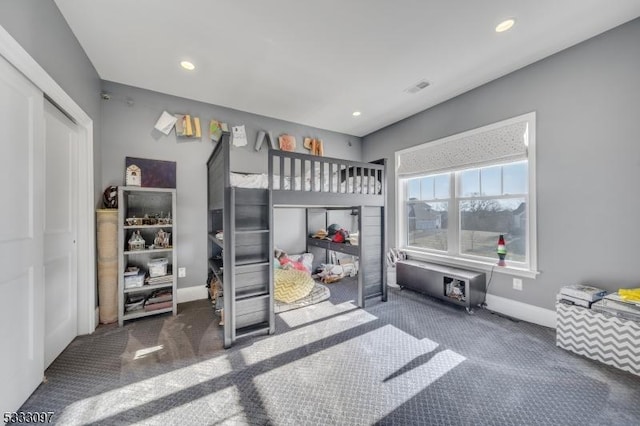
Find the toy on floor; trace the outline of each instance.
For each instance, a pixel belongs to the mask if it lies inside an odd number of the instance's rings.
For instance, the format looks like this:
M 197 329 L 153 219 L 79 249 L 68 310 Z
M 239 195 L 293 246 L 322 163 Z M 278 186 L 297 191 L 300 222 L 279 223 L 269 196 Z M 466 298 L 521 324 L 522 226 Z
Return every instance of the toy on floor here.
M 344 268 L 340 265 L 330 264 L 321 264 L 321 265 L 313 276 L 315 278 L 319 278 L 322 282 L 326 284 L 336 282 L 343 278 L 345 276 L 344 272 Z

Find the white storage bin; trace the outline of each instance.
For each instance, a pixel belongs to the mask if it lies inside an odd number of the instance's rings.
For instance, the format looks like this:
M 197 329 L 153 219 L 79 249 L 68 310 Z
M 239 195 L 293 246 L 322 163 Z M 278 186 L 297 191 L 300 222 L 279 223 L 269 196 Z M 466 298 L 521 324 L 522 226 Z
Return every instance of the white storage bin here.
M 125 289 L 140 287 L 142 287 L 144 283 L 144 273 L 138 273 L 140 274 L 125 276 L 124 279 L 124 283 Z
M 167 270 L 168 260 L 167 258 L 159 258 L 157 259 L 153 259 L 147 263 L 149 274 L 150 278 L 163 276 L 167 274 Z

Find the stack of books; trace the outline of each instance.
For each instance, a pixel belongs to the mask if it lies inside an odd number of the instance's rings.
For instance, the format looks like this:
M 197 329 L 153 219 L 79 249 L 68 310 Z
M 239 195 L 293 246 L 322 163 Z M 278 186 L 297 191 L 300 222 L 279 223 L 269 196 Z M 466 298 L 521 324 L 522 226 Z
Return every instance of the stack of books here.
M 168 308 L 172 307 L 173 299 L 172 292 L 169 288 L 164 290 L 157 290 L 151 293 L 146 299 L 144 303 L 144 311 L 150 311 Z
M 162 275 L 164 276 L 154 277 L 148 277 L 144 280 L 146 285 L 156 285 L 172 283 L 173 279 L 173 275 Z
M 601 300 L 607 293 L 607 291 L 596 287 L 585 285 L 569 285 L 561 288 L 560 292 L 556 297 L 557 302 L 562 303 L 590 308 L 594 302 Z
M 606 295 L 601 301 L 593 303 L 592 308 L 595 311 L 635 321 L 640 321 L 640 301 L 631 301 L 622 299 L 617 292 Z

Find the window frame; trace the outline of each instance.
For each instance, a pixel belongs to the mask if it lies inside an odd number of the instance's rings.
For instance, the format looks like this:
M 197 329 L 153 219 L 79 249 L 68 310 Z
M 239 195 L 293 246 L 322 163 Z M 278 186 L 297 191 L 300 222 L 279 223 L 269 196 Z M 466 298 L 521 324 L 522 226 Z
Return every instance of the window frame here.
M 535 144 L 536 140 L 535 112 L 532 112 L 438 140 L 419 145 L 403 150 L 396 151 L 395 156 L 396 171 L 398 167 L 400 155 L 423 148 L 432 143 L 445 143 L 503 127 L 516 122 L 526 122 L 527 126 L 525 141 L 527 148 L 526 158 L 521 160 L 503 161 L 498 160 L 493 164 L 479 164 L 475 166 L 400 176 L 396 172 L 396 246 L 407 252 L 411 257 L 454 266 L 467 267 L 535 279 L 539 273 L 537 269 L 536 166 Z M 494 262 L 488 258 L 461 253 L 461 219 L 459 203 L 470 198 L 459 196 L 459 180 L 457 176 L 464 170 L 488 167 L 488 166 L 509 164 L 526 160 L 527 164 L 527 187 L 528 191 L 525 195 L 527 222 L 526 230 L 527 246 L 526 262 L 510 262 L 507 254 L 507 267 L 496 267 L 497 257 Z M 448 236 L 447 252 L 431 249 L 408 246 L 407 212 L 408 178 L 438 175 L 450 172 L 448 207 L 448 222 L 447 233 L 455 232 L 452 238 Z M 497 199 L 506 199 L 510 197 L 503 195 L 499 196 L 474 197 L 470 199 L 486 198 Z M 516 196 L 521 199 L 522 194 Z

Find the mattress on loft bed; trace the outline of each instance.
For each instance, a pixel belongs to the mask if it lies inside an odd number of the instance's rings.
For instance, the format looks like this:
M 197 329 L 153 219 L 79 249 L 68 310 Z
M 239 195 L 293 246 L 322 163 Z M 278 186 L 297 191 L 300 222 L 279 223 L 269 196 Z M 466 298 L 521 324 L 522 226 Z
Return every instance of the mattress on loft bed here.
M 364 178 L 365 184 L 361 185 L 362 177 L 358 176 L 348 178 L 347 182 L 341 182 L 339 191 L 336 190 L 339 180 L 338 176 L 334 174 L 330 180 L 328 175 L 323 180 L 322 185 L 320 185 L 320 178 L 316 176 L 315 183 L 312 189 L 310 178 L 304 178 L 304 191 L 319 191 L 318 187 L 322 186 L 322 192 L 360 193 L 367 194 L 380 194 L 381 189 L 381 185 L 380 181 L 371 179 L 367 182 L 367 177 Z M 268 189 L 269 185 L 269 174 L 250 174 L 230 172 L 231 187 L 262 189 Z M 287 190 L 291 189 L 291 177 L 285 177 L 284 184 L 282 189 Z M 295 177 L 294 182 L 294 188 L 301 191 L 301 177 Z M 281 180 L 279 176 L 275 174 L 274 189 L 279 191 Z

